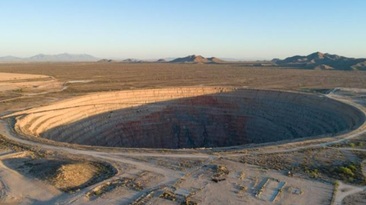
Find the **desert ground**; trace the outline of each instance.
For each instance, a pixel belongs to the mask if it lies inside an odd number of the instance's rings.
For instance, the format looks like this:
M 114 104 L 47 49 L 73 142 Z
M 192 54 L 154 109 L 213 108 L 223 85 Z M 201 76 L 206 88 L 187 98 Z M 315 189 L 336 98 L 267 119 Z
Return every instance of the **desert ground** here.
M 244 63 L 209 64 L 133 63 L 0 63 L 0 204 L 365 204 L 366 182 L 366 72 L 359 71 L 314 70 L 273 67 L 257 67 Z

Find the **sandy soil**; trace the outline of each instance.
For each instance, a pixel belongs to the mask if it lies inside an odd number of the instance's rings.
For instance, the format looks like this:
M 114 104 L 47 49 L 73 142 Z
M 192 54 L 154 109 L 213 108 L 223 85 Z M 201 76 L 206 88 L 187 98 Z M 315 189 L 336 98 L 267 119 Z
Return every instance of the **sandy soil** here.
M 344 198 L 342 202 L 343 205 L 361 205 L 366 204 L 366 192 L 365 190 L 360 192 L 359 192 L 355 194 L 350 195 Z
M 328 184 L 309 180 L 305 180 L 298 177 L 287 177 L 277 171 L 265 170 L 259 167 L 223 160 L 218 159 L 211 162 L 206 166 L 192 172 L 187 176 L 183 178 L 181 183 L 177 185 L 179 188 L 177 192 L 184 190 L 188 192 L 192 191 L 196 193 L 192 197 L 192 201 L 196 201 L 200 204 L 239 204 L 243 203 L 250 204 L 301 204 L 328 204 L 332 195 L 332 186 Z M 218 164 L 222 166 L 228 167 L 230 172 L 225 181 L 216 183 L 211 181 L 212 171 L 208 166 L 213 164 Z M 267 184 L 263 186 L 261 193 L 256 196 L 256 194 L 260 188 L 262 183 L 268 180 Z M 277 197 L 278 189 L 283 183 L 284 185 Z
M 49 76 L 43 75 L 16 74 L 10 73 L 0 73 L 0 92 L 11 91 L 15 91 L 21 94 L 25 94 L 28 92 L 32 92 L 32 95 L 33 94 L 46 91 L 62 89 L 63 86 L 62 83 Z
M 341 182 L 338 182 L 339 184 L 336 195 L 335 196 L 334 204 L 336 205 L 349 204 L 361 204 L 363 203 L 359 203 L 363 200 L 364 197 L 364 194 L 361 192 L 366 189 L 366 187 L 353 186 L 351 185 L 345 184 Z
M 16 171 L 15 167 L 5 165 L 13 158 L 25 158 L 24 152 L 10 146 L 0 149 L 0 203 L 27 204 L 178 204 L 190 202 L 201 204 L 329 204 L 334 197 L 337 203 L 342 202 L 348 203 L 348 197 L 358 198 L 357 194 L 362 188 L 351 185 L 344 186 L 333 196 L 333 181 L 320 179 L 312 179 L 300 173 L 287 177 L 285 169 L 268 169 L 240 162 L 241 158 L 247 155 L 261 153 L 269 155 L 323 146 L 331 146 L 330 141 L 334 144 L 346 142 L 362 135 L 360 130 L 332 139 L 321 139 L 321 144 L 317 141 L 292 143 L 265 147 L 220 149 L 215 150 L 205 149 L 170 151 L 170 150 L 114 149 L 65 145 L 57 142 L 49 144 L 35 140 L 25 139 L 13 130 L 12 124 L 5 120 L 0 120 L 0 133 L 6 140 L 21 146 L 29 152 L 38 153 L 61 160 L 76 157 L 87 160 L 96 160 L 110 163 L 118 171 L 115 175 L 97 183 L 93 183 L 72 193 L 63 192 L 48 180 L 41 179 Z M 64 100 L 72 96 L 81 96 L 93 91 L 103 91 L 127 89 L 163 87 L 200 84 L 215 85 L 251 86 L 265 88 L 296 89 L 305 88 L 365 87 L 365 73 L 258 69 L 241 68 L 239 64 L 220 72 L 222 66 L 176 65 L 169 67 L 155 68 L 156 65 L 115 65 L 103 64 L 99 65 L 91 64 L 51 64 L 53 69 L 47 63 L 37 65 L 16 65 L 18 72 L 40 74 L 47 69 L 47 75 L 57 78 L 58 90 L 51 86 L 45 86 L 43 91 L 31 89 L 32 83 L 25 94 L 38 94 L 24 98 L 24 92 L 18 95 L 7 91 L 1 96 L 3 100 L 20 97 L 12 101 L 3 102 L 0 106 L 1 116 L 17 110 L 31 109 L 36 110 L 52 101 Z M 80 169 L 79 164 L 60 168 L 66 172 Z M 0 71 L 11 72 L 14 66 L 0 65 Z M 91 172 L 84 172 L 77 178 L 90 177 Z M 358 93 L 357 104 L 363 99 Z M 228 172 L 217 169 L 221 166 L 226 168 Z M 366 152 L 362 147 L 358 147 L 358 152 Z M 64 179 L 69 177 L 54 174 Z M 350 101 L 344 94 L 344 100 Z M 86 79 L 94 81 L 87 81 L 77 82 Z M 341 148 L 333 147 L 338 152 Z M 88 72 L 87 68 L 95 68 Z M 103 66 L 106 70 L 99 70 Z M 147 75 L 143 71 L 151 72 Z
M 25 74 L 7 73 L 1 73 L 0 78 L 0 82 L 5 81 L 14 81 L 23 80 L 38 79 L 49 78 L 49 76 L 43 75 Z
M 64 194 L 53 186 L 42 181 L 34 178 L 30 178 L 25 176 L 14 170 L 4 165 L 4 163 L 0 161 L 0 183 L 2 187 L 1 192 L 0 202 L 4 204 L 29 204 L 49 202 L 56 197 L 60 197 Z M 10 154 L 1 156 L 1 160 L 10 157 L 20 157 L 25 155 L 22 153 L 12 153 Z

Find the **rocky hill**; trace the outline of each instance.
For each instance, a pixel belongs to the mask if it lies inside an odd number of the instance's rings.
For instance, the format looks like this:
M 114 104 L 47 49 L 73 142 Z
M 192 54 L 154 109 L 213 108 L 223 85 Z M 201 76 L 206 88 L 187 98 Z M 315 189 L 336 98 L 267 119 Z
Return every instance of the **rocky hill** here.
M 316 52 L 309 55 L 305 56 L 296 55 L 296 56 L 289 57 L 283 60 L 277 59 L 273 59 L 272 62 L 280 66 L 301 68 L 310 69 L 334 70 L 366 70 L 366 58 L 350 58 L 342 56 L 318 52 Z
M 207 58 L 204 57 L 200 55 L 191 55 L 189 56 L 184 57 L 180 58 L 177 58 L 169 62 L 174 63 L 195 63 L 202 64 L 222 63 L 226 62 L 220 59 L 215 57 Z
M 144 62 L 144 61 L 137 59 L 130 58 L 126 59 L 120 62 L 127 63 L 140 63 Z
M 96 61 L 99 63 L 110 63 L 117 62 L 115 60 L 111 59 L 103 59 Z
M 155 62 L 159 63 L 163 63 L 168 62 L 164 59 L 159 59 Z

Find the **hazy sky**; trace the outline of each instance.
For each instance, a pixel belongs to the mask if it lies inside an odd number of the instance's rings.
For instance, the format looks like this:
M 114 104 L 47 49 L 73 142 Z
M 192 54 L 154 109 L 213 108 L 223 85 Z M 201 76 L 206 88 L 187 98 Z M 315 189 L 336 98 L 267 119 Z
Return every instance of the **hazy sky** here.
M 366 0 L 360 0 L 178 0 L 36 0 L 0 0 L 0 56 L 11 55 L 26 57 L 40 53 L 53 54 L 66 52 L 71 53 L 85 53 L 104 58 L 152 58 L 184 56 L 192 54 L 243 59 L 268 59 L 298 54 L 304 55 L 316 51 L 338 54 L 353 57 L 366 57 Z

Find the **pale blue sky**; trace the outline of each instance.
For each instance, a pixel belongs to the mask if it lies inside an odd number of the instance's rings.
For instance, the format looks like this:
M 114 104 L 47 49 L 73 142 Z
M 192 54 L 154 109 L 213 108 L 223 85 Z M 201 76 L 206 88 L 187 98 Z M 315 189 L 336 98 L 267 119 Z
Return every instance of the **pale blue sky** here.
M 220 0 L 83 0 L 0 0 L 0 56 L 10 55 L 26 57 L 40 53 L 53 54 L 66 52 L 71 53 L 85 53 L 104 58 L 140 58 L 145 59 L 183 56 L 191 54 L 243 59 L 270 59 L 276 57 L 284 57 L 296 54 L 304 55 L 316 51 L 326 52 L 353 57 L 366 57 L 366 1 L 360 0 Z

